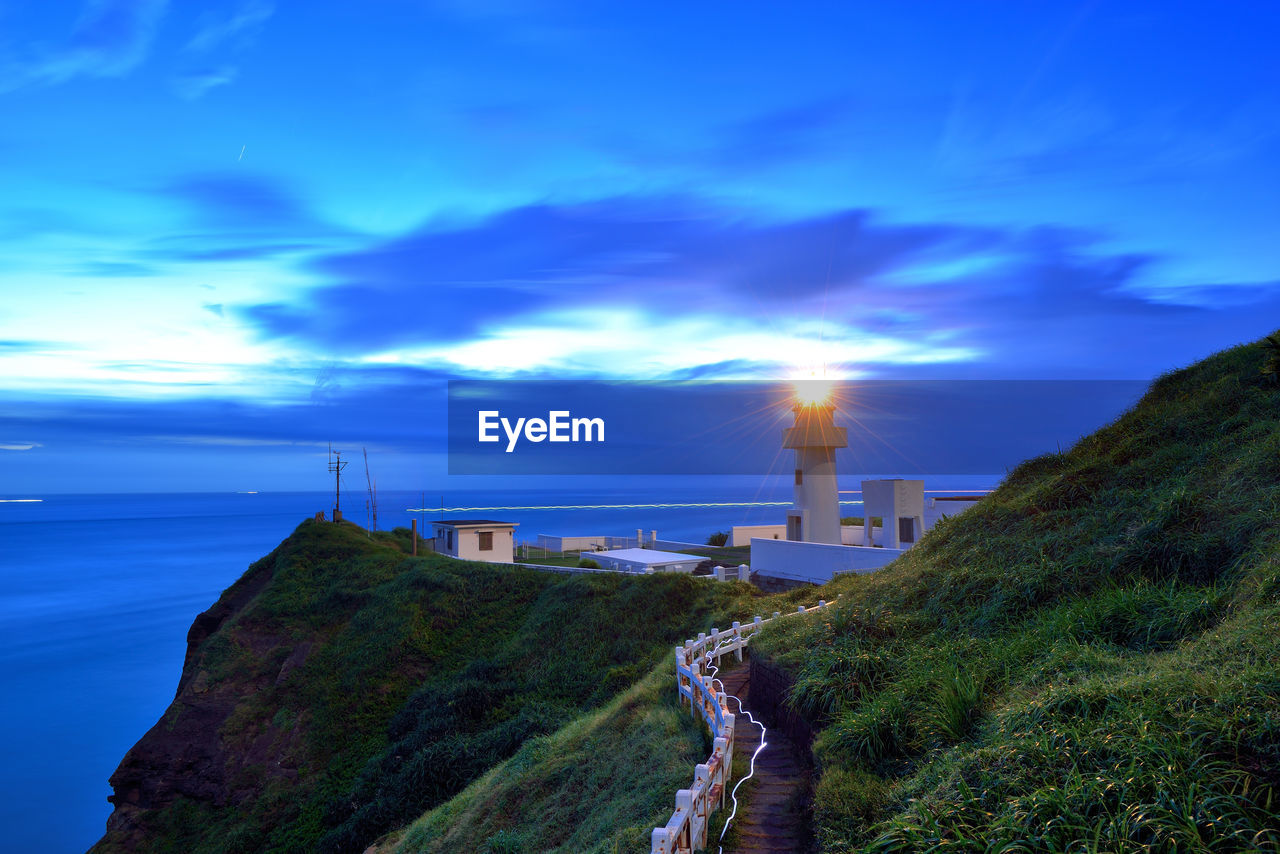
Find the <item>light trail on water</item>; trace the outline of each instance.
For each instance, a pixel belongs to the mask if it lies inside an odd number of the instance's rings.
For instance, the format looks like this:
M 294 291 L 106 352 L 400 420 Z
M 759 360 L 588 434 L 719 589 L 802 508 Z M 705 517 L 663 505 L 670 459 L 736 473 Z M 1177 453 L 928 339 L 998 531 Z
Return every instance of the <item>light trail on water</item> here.
M 569 510 L 636 509 L 668 509 L 691 508 L 792 506 L 793 502 L 787 501 L 766 501 L 762 502 L 702 502 L 680 503 L 661 503 L 570 505 L 487 506 L 431 508 L 407 508 L 406 512 L 455 512 L 500 511 Z

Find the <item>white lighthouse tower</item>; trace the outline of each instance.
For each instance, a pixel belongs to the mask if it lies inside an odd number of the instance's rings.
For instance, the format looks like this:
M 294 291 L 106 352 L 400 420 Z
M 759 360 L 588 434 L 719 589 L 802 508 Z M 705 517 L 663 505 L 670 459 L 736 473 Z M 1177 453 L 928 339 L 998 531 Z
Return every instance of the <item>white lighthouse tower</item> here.
M 848 446 L 846 428 L 836 426 L 833 418 L 835 405 L 825 396 L 820 399 L 798 400 L 793 406 L 795 425 L 783 431 L 783 447 L 795 450 L 795 508 L 788 513 L 786 536 L 788 540 L 841 545 L 841 533 L 835 465 L 835 450 Z

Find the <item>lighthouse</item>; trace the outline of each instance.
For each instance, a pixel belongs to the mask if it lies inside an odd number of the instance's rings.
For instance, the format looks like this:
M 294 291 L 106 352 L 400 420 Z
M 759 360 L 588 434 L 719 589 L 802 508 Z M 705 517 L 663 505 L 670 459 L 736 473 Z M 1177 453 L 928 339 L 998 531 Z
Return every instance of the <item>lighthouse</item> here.
M 783 447 L 795 450 L 794 509 L 788 512 L 786 535 L 788 540 L 841 545 L 841 533 L 835 464 L 835 450 L 848 446 L 847 429 L 834 424 L 835 407 L 828 394 L 819 397 L 798 395 L 792 408 L 795 418 L 794 426 L 783 430 Z

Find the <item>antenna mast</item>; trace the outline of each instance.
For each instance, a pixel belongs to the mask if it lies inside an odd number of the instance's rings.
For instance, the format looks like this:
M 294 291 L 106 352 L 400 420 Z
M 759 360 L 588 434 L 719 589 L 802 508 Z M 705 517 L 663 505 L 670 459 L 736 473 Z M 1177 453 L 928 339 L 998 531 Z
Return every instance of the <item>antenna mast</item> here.
M 369 494 L 369 503 L 371 510 L 371 522 L 370 533 L 377 530 L 376 488 L 371 478 L 368 465 L 367 449 L 362 447 L 366 472 L 366 477 Z
M 333 451 L 331 443 L 329 444 L 329 452 L 333 458 L 329 460 L 328 467 L 328 471 L 335 474 L 335 503 L 333 515 L 333 522 L 341 522 L 340 497 L 340 479 L 342 470 L 347 466 L 347 462 L 341 461 L 340 456 L 340 452 Z

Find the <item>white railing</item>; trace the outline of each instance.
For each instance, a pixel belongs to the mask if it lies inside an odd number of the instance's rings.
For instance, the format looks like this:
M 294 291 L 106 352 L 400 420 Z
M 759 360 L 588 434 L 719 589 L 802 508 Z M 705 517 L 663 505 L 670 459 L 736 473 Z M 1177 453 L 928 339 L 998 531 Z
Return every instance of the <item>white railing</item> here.
M 740 663 L 752 635 L 765 624 L 782 616 L 775 611 L 768 619 L 757 616 L 746 626 L 735 620 L 731 629 L 721 631 L 715 628 L 675 648 L 677 688 L 680 698 L 688 698 L 692 714 L 701 716 L 713 735 L 713 751 L 707 762 L 696 765 L 693 787 L 678 790 L 675 797 L 675 810 L 665 826 L 654 828 L 651 834 L 651 854 L 689 854 L 707 846 L 708 823 L 713 812 L 724 804 L 726 788 L 731 779 L 735 726 L 735 716 L 729 710 L 726 694 L 715 689 L 715 678 L 703 672 L 710 665 L 718 668 L 721 657 L 732 653 Z M 823 599 L 817 606 L 807 609 L 800 605 L 795 613 L 801 614 L 825 608 L 828 603 Z

